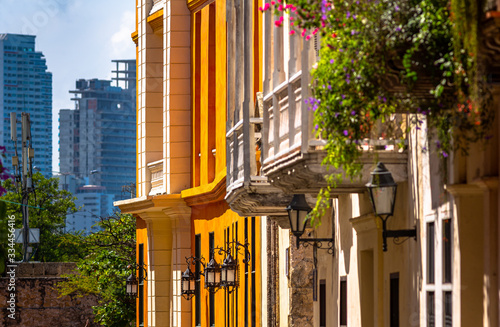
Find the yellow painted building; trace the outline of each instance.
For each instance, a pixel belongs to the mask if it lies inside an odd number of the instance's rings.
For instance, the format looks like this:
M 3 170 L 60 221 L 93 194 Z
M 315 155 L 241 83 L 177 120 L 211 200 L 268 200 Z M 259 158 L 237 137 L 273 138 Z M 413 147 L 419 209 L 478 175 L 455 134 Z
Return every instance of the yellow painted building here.
M 134 214 L 137 220 L 137 263 L 146 266 L 147 277 L 139 286 L 137 302 L 137 326 L 261 326 L 261 256 L 260 217 L 241 217 L 230 209 L 226 201 L 226 125 L 228 114 L 237 105 L 232 95 L 227 93 L 227 43 L 226 0 L 205 1 L 197 0 L 136 0 L 137 29 L 132 35 L 137 47 L 137 197 L 116 203 L 123 212 Z M 221 265 L 226 254 L 216 248 L 227 249 L 230 241 L 246 244 L 250 259 L 247 264 L 243 263 L 245 252 L 242 247 L 229 246 L 239 265 L 238 274 L 239 287 L 230 292 L 223 287 L 213 294 L 204 287 L 203 265 L 189 267 L 199 276 L 196 295 L 190 301 L 181 296 L 181 275 L 187 268 L 186 258 L 196 256 L 206 264 L 213 258 Z M 259 56 L 259 42 L 253 44 L 255 56 Z M 261 88 L 258 76 L 253 83 L 256 91 Z

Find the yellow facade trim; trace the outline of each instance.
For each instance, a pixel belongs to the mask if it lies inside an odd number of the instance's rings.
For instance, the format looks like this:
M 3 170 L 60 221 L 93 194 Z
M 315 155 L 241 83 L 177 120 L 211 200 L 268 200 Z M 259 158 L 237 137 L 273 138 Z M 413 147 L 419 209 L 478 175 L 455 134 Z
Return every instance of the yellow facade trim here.
M 137 47 L 138 43 L 138 32 L 136 31 L 132 33 L 131 32 L 131 37 L 133 41 L 136 45 Z
M 181 192 L 181 196 L 186 202 L 188 206 L 200 204 L 205 204 L 214 202 L 222 200 L 224 198 L 226 189 L 226 168 L 225 168 L 217 174 L 213 182 L 196 187 L 184 190 Z
M 165 195 L 147 196 L 126 200 L 114 202 L 114 205 L 119 207 L 122 213 L 129 213 L 136 214 L 144 212 L 153 211 L 158 211 L 170 207 L 176 207 L 180 205 L 185 205 L 184 200 L 182 199 L 180 194 L 163 194 Z
M 214 1 L 215 0 L 186 0 L 187 5 L 190 11 L 196 11 L 198 10 L 202 7 Z
M 161 9 L 147 17 L 147 21 L 150 25 L 152 28 L 154 32 L 162 32 L 163 30 L 163 15 L 164 11 L 165 10 Z

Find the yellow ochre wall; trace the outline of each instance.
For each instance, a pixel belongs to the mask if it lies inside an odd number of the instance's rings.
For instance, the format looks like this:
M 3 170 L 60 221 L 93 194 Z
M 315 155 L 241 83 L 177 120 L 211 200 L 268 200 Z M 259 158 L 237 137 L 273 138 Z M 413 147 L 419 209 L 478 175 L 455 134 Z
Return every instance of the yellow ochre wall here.
M 139 244 L 144 244 L 144 263 L 147 268 L 148 264 L 148 245 L 147 226 L 146 222 L 142 219 L 136 215 L 136 259 L 137 259 L 136 263 L 139 264 Z M 147 315 L 148 310 L 147 305 L 148 304 L 147 297 L 148 299 L 147 290 L 147 279 L 143 282 L 144 284 L 144 293 L 143 298 L 144 308 L 143 312 L 144 322 L 144 326 L 148 326 Z M 136 309 L 136 320 L 137 326 L 139 323 L 139 317 L 140 311 Z M 136 301 L 136 308 L 139 308 L 139 296 Z
M 226 38 L 225 1 L 216 1 L 199 6 L 192 12 L 191 17 L 192 84 L 192 186 L 195 187 L 213 182 L 216 176 L 224 170 L 226 166 L 225 130 L 226 118 Z
M 231 210 L 224 199 L 226 184 L 226 143 L 227 91 L 226 62 L 235 58 L 227 58 L 226 43 L 226 0 L 205 1 L 201 0 L 188 0 L 187 4 L 191 12 L 191 85 L 192 131 L 191 188 L 181 192 L 181 196 L 192 209 L 191 216 L 192 229 L 191 248 L 193 257 L 195 253 L 195 235 L 201 235 L 201 253 L 207 264 L 209 256 L 209 233 L 214 232 L 214 247 L 225 247 L 225 229 L 230 229 L 230 240 L 233 240 L 237 228 L 238 242 L 245 244 L 245 220 L 247 220 L 247 235 L 249 244 L 254 239 L 253 253 L 248 268 L 248 283 L 245 283 L 245 266 L 242 262 L 244 255 L 240 253 L 237 260 L 240 266 L 238 278 L 240 282 L 239 289 L 230 295 L 224 290 L 219 290 L 215 295 L 215 327 L 244 326 L 246 302 L 248 325 L 252 326 L 252 315 L 254 316 L 255 326 L 261 326 L 261 269 L 260 264 L 261 250 L 260 217 L 241 217 Z M 210 294 L 204 288 L 204 277 L 201 276 L 200 284 L 201 318 L 201 326 L 209 326 Z M 256 91 L 261 90 L 259 62 L 260 50 L 260 23 L 254 31 L 255 35 L 254 49 L 255 81 Z M 192 326 L 196 326 L 196 297 L 191 300 L 192 304 Z M 215 252 L 215 258 L 220 265 L 225 256 Z M 252 310 L 252 289 L 255 293 L 255 309 Z M 255 285 L 252 285 L 252 264 L 254 264 Z M 255 222 L 255 234 L 252 239 L 252 218 Z M 249 291 L 245 303 L 245 288 Z M 256 14 L 257 21 L 260 16 Z
M 229 209 L 225 201 L 212 203 L 209 208 L 205 206 L 194 206 L 192 211 L 194 222 L 194 235 L 201 235 L 201 254 L 207 263 L 210 256 L 209 241 L 209 233 L 214 232 L 214 246 L 223 248 L 225 241 L 225 230 L 229 228 L 230 241 L 234 239 L 243 244 L 248 241 L 251 260 L 248 264 L 248 281 L 245 283 L 245 265 L 242 261 L 244 257 L 244 250 L 240 251 L 237 258 L 239 265 L 239 272 L 238 276 L 239 286 L 235 292 L 229 294 L 223 290 L 219 290 L 215 295 L 215 326 L 228 327 L 245 325 L 245 304 L 247 305 L 247 318 L 248 326 L 251 326 L 252 315 L 255 315 L 256 326 L 260 326 L 261 314 L 261 274 L 260 259 L 261 255 L 260 223 L 259 217 L 241 217 Z M 209 326 L 209 293 L 204 287 L 204 279 L 202 275 L 200 284 L 201 308 L 201 326 Z M 215 250 L 214 255 L 215 260 L 221 265 L 226 255 Z M 255 219 L 255 241 L 252 254 L 252 219 Z M 195 325 L 195 297 L 192 304 L 193 327 Z M 252 312 L 252 291 L 255 292 L 255 310 Z M 255 284 L 252 286 L 252 268 L 254 264 Z M 245 239 L 245 220 L 247 220 L 247 239 Z M 245 290 L 248 291 L 245 303 Z

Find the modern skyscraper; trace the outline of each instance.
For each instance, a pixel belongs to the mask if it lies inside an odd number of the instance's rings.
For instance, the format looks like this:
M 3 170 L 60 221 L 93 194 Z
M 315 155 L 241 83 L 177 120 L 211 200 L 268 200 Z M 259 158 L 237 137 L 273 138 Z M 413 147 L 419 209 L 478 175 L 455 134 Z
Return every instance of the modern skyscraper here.
M 113 80 L 117 82 L 115 87 L 111 85 L 112 81 L 96 79 L 87 80 L 81 79 L 76 82 L 76 90 L 69 92 L 75 95 L 75 110 L 66 109 L 60 110 L 60 149 L 60 164 L 59 171 L 63 174 L 72 174 L 81 179 L 88 177 L 90 184 L 105 187 L 107 193 L 113 194 L 115 200 L 131 197 L 122 191 L 122 186 L 135 182 L 136 116 L 136 71 L 135 60 L 114 60 L 117 66 Z
M 10 112 L 16 112 L 19 120 L 22 112 L 30 113 L 32 139 L 35 152 L 35 164 L 45 176 L 50 176 L 52 169 L 52 74 L 47 71 L 46 61 L 42 52 L 35 51 L 35 36 L 29 35 L 7 34 L 0 34 L 0 132 L 0 145 L 6 146 L 6 159 L 3 165 L 12 171 L 12 157 L 15 153 L 14 144 L 10 139 Z M 17 135 L 21 140 L 21 125 L 18 124 Z

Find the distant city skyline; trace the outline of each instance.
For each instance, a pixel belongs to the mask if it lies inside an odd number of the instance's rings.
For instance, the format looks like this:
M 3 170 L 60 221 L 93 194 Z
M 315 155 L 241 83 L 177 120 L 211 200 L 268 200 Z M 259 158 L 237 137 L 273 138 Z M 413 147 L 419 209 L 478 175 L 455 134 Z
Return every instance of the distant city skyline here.
M 96 78 L 103 79 L 111 79 L 111 71 L 114 67 L 112 59 L 135 59 L 135 46 L 131 39 L 130 35 L 135 29 L 135 9 L 132 3 L 115 0 L 100 1 L 92 0 L 0 0 L 0 33 L 30 34 L 36 36 L 36 51 L 42 51 L 45 56 L 49 72 L 53 74 L 52 136 L 54 149 L 52 158 L 53 170 L 58 170 L 58 114 L 60 109 L 74 109 L 74 104 L 68 91 L 73 89 L 76 80 L 83 78 L 88 79 Z
M 22 120 L 22 112 L 30 114 L 31 127 L 30 125 L 31 145 L 35 152 L 34 161 L 44 176 L 50 176 L 52 167 L 52 135 L 51 131 L 52 115 L 52 74 L 47 71 L 46 61 L 43 52 L 35 51 L 36 44 L 34 36 L 14 34 L 0 34 L 0 131 L 0 144 L 6 147 L 6 157 L 4 163 L 7 169 L 14 173 L 12 166 L 12 158 L 16 153 L 16 145 L 11 139 L 11 112 L 16 114 L 16 121 Z M 22 135 L 21 125 L 16 123 L 17 151 L 21 151 Z

